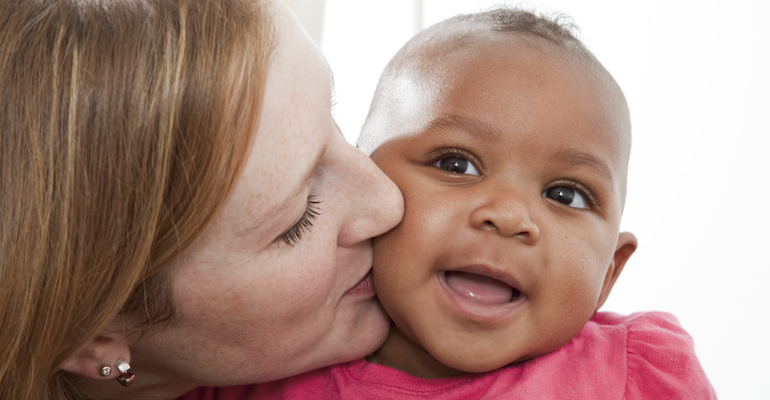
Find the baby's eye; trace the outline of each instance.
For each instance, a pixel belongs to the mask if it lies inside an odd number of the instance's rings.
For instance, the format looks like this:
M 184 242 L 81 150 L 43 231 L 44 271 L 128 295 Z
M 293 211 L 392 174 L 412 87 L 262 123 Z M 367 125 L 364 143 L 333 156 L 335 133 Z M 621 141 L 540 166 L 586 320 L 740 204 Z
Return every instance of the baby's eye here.
M 461 174 L 467 174 L 476 176 L 480 176 L 480 174 L 472 163 L 466 159 L 461 157 L 453 156 L 443 158 L 435 162 L 433 165 L 444 170 L 452 173 Z
M 574 189 L 564 186 L 556 186 L 545 190 L 542 194 L 542 196 L 554 200 L 571 207 L 582 209 L 588 208 L 587 202 L 583 195 Z

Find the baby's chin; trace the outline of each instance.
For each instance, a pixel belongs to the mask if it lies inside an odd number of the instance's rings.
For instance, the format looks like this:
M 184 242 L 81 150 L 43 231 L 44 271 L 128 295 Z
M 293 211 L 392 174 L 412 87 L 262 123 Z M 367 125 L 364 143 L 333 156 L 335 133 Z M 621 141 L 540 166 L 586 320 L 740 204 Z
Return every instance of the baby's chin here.
M 434 357 L 439 362 L 450 369 L 458 372 L 449 376 L 459 375 L 465 373 L 484 373 L 489 372 L 511 365 L 521 363 L 552 352 L 563 346 L 564 344 L 550 346 L 544 349 L 539 349 L 523 354 L 519 352 L 508 354 L 502 354 L 498 353 L 485 356 L 476 356 L 469 354 L 460 357 L 456 354 L 449 355 L 445 357 Z
M 438 361 L 452 369 L 458 371 L 458 374 L 465 373 L 486 373 L 513 364 L 519 363 L 536 357 L 536 355 L 514 358 L 513 360 L 509 357 L 502 358 L 496 357 L 488 357 L 480 356 L 473 359 L 456 360 Z

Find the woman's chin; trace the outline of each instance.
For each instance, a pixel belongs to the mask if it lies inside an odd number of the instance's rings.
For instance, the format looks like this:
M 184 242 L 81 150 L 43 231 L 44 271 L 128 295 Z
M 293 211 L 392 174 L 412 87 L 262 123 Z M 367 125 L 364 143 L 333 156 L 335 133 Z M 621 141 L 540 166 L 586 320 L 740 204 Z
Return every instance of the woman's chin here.
M 336 344 L 341 351 L 336 363 L 350 361 L 362 358 L 372 353 L 380 347 L 385 341 L 388 335 L 390 328 L 390 320 L 377 298 L 373 297 L 357 304 L 357 317 L 346 326 L 348 333 L 345 338 L 341 338 Z

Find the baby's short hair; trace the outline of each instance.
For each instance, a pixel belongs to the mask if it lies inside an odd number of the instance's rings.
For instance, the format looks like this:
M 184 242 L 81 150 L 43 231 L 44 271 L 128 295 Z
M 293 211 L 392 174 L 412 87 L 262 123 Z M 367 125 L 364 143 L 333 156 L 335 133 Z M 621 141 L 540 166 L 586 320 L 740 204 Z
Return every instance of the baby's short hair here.
M 497 8 L 488 11 L 472 14 L 459 15 L 444 21 L 449 24 L 459 21 L 467 20 L 485 25 L 491 30 L 503 32 L 517 32 L 535 35 L 559 45 L 575 45 L 583 47 L 581 41 L 576 37 L 577 27 L 569 16 L 561 14 L 552 17 L 548 17 L 520 9 Z
M 398 51 L 385 68 L 377 89 L 378 93 L 385 80 L 411 61 L 423 59 L 435 54 L 446 54 L 483 39 L 485 35 L 498 33 L 515 35 L 517 39 L 524 40 L 542 50 L 560 54 L 571 64 L 588 70 L 600 79 L 609 77 L 608 73 L 597 59 L 578 38 L 579 30 L 572 18 L 565 14 L 547 15 L 519 8 L 498 7 L 483 12 L 457 15 L 429 27 L 417 34 Z M 375 100 L 372 104 L 372 110 L 376 105 L 376 93 Z

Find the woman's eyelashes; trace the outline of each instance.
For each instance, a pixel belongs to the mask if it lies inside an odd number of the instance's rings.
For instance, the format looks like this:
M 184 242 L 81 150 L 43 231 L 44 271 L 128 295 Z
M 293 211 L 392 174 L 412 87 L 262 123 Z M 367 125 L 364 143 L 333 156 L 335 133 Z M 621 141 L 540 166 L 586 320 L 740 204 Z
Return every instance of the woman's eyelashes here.
M 300 219 L 290 228 L 279 237 L 286 243 L 291 246 L 296 245 L 302 238 L 303 234 L 310 231 L 313 225 L 313 221 L 315 221 L 320 214 L 320 210 L 318 196 L 314 194 L 310 194 L 307 199 L 307 204 L 304 212 Z
M 589 209 L 598 205 L 598 201 L 592 192 L 579 183 L 574 181 L 567 182 L 558 182 L 542 192 L 542 197 L 547 198 L 570 207 L 580 209 Z
M 466 151 L 459 149 L 442 149 L 431 153 L 430 158 L 432 165 L 450 173 L 456 174 L 460 174 L 477 176 L 481 176 L 481 174 L 472 161 L 467 160 L 473 157 Z

